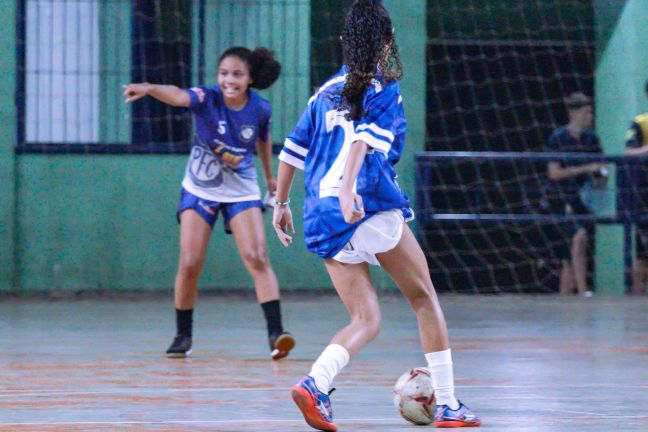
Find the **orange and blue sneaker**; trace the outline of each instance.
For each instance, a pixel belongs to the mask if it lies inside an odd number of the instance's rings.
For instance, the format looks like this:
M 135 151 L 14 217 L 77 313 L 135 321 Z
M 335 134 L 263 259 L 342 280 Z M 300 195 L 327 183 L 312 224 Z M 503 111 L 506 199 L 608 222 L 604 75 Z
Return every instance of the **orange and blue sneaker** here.
M 333 388 L 327 395 L 320 391 L 316 386 L 314 379 L 310 376 L 306 376 L 297 384 L 292 388 L 291 395 L 294 401 L 301 411 L 306 422 L 312 427 L 319 430 L 333 432 L 337 432 L 338 428 L 333 422 L 333 413 L 329 396 L 334 390 Z
M 481 426 L 481 421 L 478 416 L 473 413 L 469 408 L 459 401 L 459 407 L 455 410 L 450 409 L 449 405 L 436 405 L 435 414 L 435 427 L 440 428 L 476 427 Z

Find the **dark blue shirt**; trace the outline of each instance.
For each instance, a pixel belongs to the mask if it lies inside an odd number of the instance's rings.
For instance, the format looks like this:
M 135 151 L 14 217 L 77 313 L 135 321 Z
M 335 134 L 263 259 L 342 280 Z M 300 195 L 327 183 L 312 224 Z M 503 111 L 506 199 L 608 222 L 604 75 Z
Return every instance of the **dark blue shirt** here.
M 592 130 L 584 130 L 579 139 L 570 134 L 566 127 L 560 127 L 552 133 L 549 139 L 548 146 L 548 151 L 553 152 L 576 153 L 603 153 L 598 138 Z M 560 196 L 568 202 L 579 199 L 579 191 L 589 177 L 589 174 L 581 174 L 581 175 L 567 178 L 563 180 L 552 182 Z M 565 168 L 579 166 L 591 163 L 587 161 L 579 161 L 564 160 L 560 161 L 556 161 L 561 167 Z

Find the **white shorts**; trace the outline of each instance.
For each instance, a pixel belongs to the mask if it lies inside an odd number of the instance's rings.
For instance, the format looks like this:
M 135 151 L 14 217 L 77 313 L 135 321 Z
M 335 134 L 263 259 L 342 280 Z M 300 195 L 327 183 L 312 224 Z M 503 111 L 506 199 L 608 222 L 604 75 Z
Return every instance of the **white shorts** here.
M 364 262 L 374 265 L 380 265 L 375 255 L 379 253 L 386 252 L 396 247 L 402 236 L 404 222 L 405 222 L 402 211 L 398 209 L 388 210 L 389 211 L 380 212 L 359 225 L 354 234 L 344 248 L 333 257 L 336 261 L 349 264 L 358 264 Z

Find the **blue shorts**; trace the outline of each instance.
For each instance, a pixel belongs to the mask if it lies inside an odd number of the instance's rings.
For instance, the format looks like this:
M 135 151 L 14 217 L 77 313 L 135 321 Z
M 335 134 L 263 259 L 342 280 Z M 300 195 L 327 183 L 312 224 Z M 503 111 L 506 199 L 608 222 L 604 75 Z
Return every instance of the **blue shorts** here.
M 229 225 L 232 218 L 239 213 L 250 208 L 257 207 L 264 211 L 264 207 L 261 200 L 256 200 L 226 203 L 216 202 L 200 198 L 194 195 L 182 188 L 180 195 L 180 200 L 176 216 L 179 224 L 180 222 L 180 214 L 186 210 L 191 209 L 197 212 L 201 217 L 212 229 L 218 217 L 219 212 L 223 212 L 224 224 L 224 229 L 227 234 L 232 234 Z

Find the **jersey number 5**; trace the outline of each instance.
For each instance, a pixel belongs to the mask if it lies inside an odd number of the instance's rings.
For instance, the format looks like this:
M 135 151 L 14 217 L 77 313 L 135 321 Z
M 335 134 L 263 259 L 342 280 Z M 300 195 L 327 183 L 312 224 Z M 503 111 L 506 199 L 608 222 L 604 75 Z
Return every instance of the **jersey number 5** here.
M 327 133 L 331 133 L 336 126 L 342 128 L 343 136 L 343 144 L 334 162 L 326 174 L 322 178 L 319 186 L 319 197 L 322 198 L 332 196 L 339 196 L 339 191 L 345 166 L 350 150 L 354 133 L 354 128 L 353 123 L 345 118 L 347 111 L 330 110 L 326 114 L 326 127 Z M 353 191 L 356 192 L 356 185 L 354 182 Z

